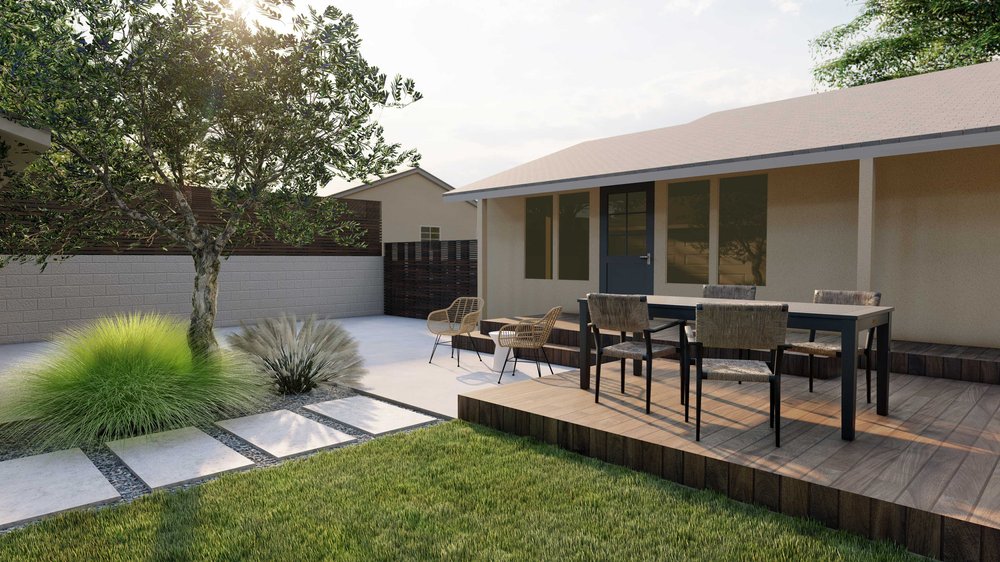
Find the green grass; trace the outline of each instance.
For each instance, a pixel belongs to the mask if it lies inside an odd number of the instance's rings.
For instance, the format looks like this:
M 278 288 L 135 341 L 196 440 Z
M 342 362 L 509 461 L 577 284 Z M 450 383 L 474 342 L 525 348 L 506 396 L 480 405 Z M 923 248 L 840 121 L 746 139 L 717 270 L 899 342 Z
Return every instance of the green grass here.
M 586 458 L 526 439 L 509 436 L 460 422 L 451 422 L 284 464 L 279 467 L 229 475 L 198 487 L 171 493 L 158 492 L 129 504 L 93 512 L 73 512 L 0 536 L 0 560 L 244 560 L 675 560 L 904 560 L 912 557 L 901 549 L 729 500 L 715 492 L 691 490 L 647 475 Z
M 37 364 L 26 366 L 27 372 L 17 378 L 5 403 L 8 418 L 29 420 L 12 424 L 5 429 L 22 438 L 43 445 L 69 446 L 98 443 L 114 439 L 213 421 L 221 415 L 241 412 L 257 404 L 267 391 L 264 379 L 254 371 L 247 361 L 229 352 L 215 354 L 206 358 L 196 358 L 188 348 L 185 323 L 164 316 L 135 314 L 101 319 L 87 326 L 66 332 L 57 338 L 55 348 Z

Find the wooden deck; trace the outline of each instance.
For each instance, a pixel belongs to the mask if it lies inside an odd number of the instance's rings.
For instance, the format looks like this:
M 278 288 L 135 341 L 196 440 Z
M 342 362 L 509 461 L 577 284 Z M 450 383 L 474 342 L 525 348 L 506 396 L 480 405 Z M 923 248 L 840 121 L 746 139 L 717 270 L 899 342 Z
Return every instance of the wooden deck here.
M 522 435 L 528 435 L 586 455 L 639 469 L 697 488 L 712 488 L 741 501 L 758 503 L 787 514 L 813 517 L 830 526 L 896 542 L 919 554 L 949 560 L 1000 560 L 1000 386 L 893 373 L 891 379 L 890 416 L 876 416 L 874 405 L 865 403 L 863 377 L 858 387 L 858 438 L 851 443 L 840 439 L 839 408 L 839 380 L 818 380 L 812 395 L 801 377 L 784 377 L 782 388 L 782 447 L 775 449 L 773 432 L 768 426 L 768 385 L 705 381 L 701 443 L 694 441 L 693 396 L 691 424 L 685 423 L 679 392 L 676 361 L 658 360 L 654 365 L 653 414 L 644 414 L 644 379 L 627 374 L 625 395 L 621 395 L 618 365 L 610 364 L 603 369 L 601 402 L 595 405 L 593 391 L 580 390 L 576 371 L 470 393 L 459 397 L 459 418 Z

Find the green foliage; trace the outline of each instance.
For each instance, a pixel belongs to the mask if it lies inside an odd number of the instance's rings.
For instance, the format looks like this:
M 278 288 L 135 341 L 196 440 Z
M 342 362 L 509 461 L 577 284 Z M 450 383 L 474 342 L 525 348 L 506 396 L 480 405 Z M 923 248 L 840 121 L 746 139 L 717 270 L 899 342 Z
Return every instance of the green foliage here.
M 737 503 L 713 492 L 692 490 L 651 476 L 576 455 L 553 447 L 455 421 L 284 464 L 275 468 L 225 476 L 201 486 L 172 493 L 156 493 L 126 505 L 98 511 L 71 513 L 0 536 L 0 558 L 7 560 L 193 560 L 743 560 L 747 561 L 802 560 L 917 560 L 901 548 L 825 528 L 816 521 L 791 518 L 760 507 Z
M 1000 54 L 1000 3 L 993 1 L 969 0 L 865 0 L 861 12 L 854 20 L 826 31 L 812 42 L 818 63 L 814 70 L 814 78 L 821 84 L 832 87 L 848 87 L 989 61 Z
M 220 416 L 238 414 L 260 403 L 267 390 L 265 383 L 242 358 L 232 353 L 219 352 L 203 357 L 193 355 L 187 344 L 185 324 L 164 316 L 135 314 L 101 319 L 88 326 L 66 332 L 56 339 L 54 350 L 48 352 L 17 381 L 9 406 L 11 416 L 25 419 L 10 426 L 10 430 L 46 445 L 66 446 L 98 443 L 120 438 L 214 421 Z
M 262 320 L 254 326 L 244 327 L 242 332 L 230 336 L 229 341 L 231 345 L 252 357 L 258 368 L 272 379 L 278 391 L 283 394 L 298 394 L 308 392 L 321 383 L 336 383 L 346 385 L 356 382 L 364 371 L 356 342 L 340 324 L 330 321 L 319 321 L 312 315 L 299 326 L 295 316 L 283 316 L 279 318 Z

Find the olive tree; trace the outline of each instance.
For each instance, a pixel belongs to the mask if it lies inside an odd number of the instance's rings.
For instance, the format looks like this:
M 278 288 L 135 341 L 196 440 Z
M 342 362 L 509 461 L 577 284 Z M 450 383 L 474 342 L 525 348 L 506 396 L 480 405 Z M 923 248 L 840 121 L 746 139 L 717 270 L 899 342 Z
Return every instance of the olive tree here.
M 292 0 L 257 0 L 260 17 L 250 22 L 224 0 L 0 0 L 0 110 L 23 124 L 51 129 L 52 147 L 0 192 L 0 208 L 13 216 L 0 225 L 0 251 L 7 261 L 44 263 L 69 256 L 84 247 L 104 243 L 156 244 L 184 248 L 192 257 L 195 269 L 189 342 L 195 352 L 213 350 L 218 278 L 222 260 L 235 246 L 266 234 L 286 243 L 303 244 L 322 234 L 346 245 L 360 245 L 364 234 L 343 203 L 316 193 L 335 178 L 368 180 L 417 163 L 418 153 L 387 141 L 376 117 L 382 108 L 404 106 L 421 98 L 411 79 L 389 78 L 362 56 L 357 25 L 351 16 L 335 8 L 296 10 Z M 213 202 L 213 216 L 196 213 L 191 204 L 192 188 L 210 190 Z

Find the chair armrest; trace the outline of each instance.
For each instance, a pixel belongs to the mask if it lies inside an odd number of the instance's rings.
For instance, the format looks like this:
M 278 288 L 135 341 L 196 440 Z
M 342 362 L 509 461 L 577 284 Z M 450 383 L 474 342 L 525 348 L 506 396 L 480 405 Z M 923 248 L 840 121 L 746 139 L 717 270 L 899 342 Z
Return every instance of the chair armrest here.
M 660 324 L 652 325 L 647 329 L 643 331 L 649 333 L 654 333 L 670 328 L 680 325 L 686 324 L 686 320 L 676 320 L 674 321 L 670 321 Z
M 508 324 L 503 326 L 499 329 L 498 340 L 499 344 L 503 347 L 515 347 L 539 344 L 537 340 L 543 332 L 543 327 L 539 325 L 537 321 L 524 321 L 516 323 Z
M 461 321 L 461 328 L 463 332 L 470 332 L 474 330 L 480 319 L 481 311 L 477 310 L 469 313 L 464 316 Z
M 429 313 L 427 319 L 429 321 L 449 321 L 448 313 L 448 309 L 438 309 L 440 310 L 435 310 Z

